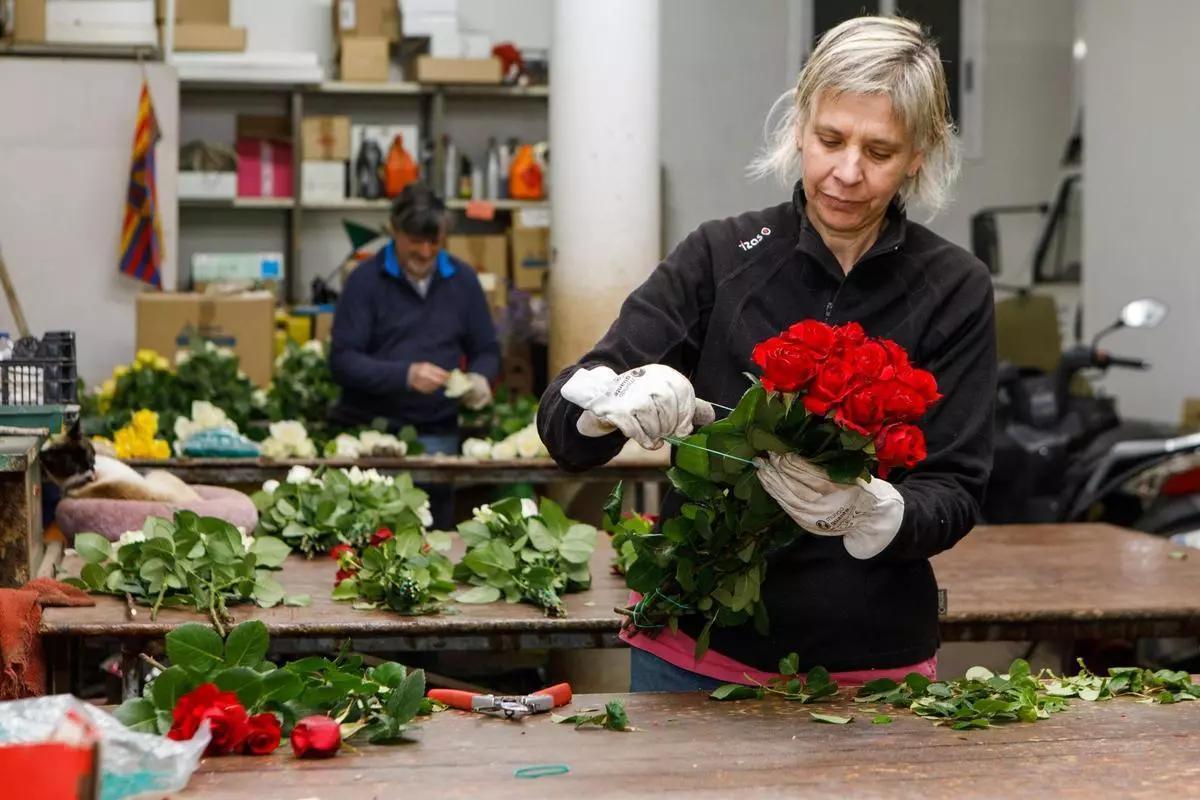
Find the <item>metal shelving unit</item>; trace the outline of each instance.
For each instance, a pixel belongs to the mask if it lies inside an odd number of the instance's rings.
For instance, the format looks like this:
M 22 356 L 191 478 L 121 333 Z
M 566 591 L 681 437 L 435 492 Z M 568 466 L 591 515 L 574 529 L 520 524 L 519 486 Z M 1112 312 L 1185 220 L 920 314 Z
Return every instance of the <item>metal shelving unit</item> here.
M 317 84 L 199 80 L 180 79 L 180 95 L 192 93 L 265 93 L 286 95 L 293 139 L 293 182 L 297 196 L 289 198 L 236 198 L 228 200 L 179 199 L 180 209 L 196 208 L 283 211 L 286 215 L 288 256 L 285 285 L 286 300 L 290 303 L 298 300 L 298 279 L 302 257 L 300 236 L 303 212 L 386 211 L 390 201 L 349 198 L 338 201 L 298 201 L 302 169 L 301 130 L 306 98 L 316 96 L 405 96 L 418 98 L 420 102 L 420 124 L 422 137 L 435 143 L 434 174 L 441 174 L 444 155 L 442 151 L 442 135 L 445 131 L 445 111 L 447 99 L 488 98 L 506 98 L 548 101 L 549 86 L 437 85 L 408 82 L 377 83 L 326 81 Z M 506 213 L 529 208 L 549 208 L 549 201 L 498 200 L 489 201 L 497 211 Z M 467 210 L 469 201 L 451 197 L 446 206 L 455 211 Z

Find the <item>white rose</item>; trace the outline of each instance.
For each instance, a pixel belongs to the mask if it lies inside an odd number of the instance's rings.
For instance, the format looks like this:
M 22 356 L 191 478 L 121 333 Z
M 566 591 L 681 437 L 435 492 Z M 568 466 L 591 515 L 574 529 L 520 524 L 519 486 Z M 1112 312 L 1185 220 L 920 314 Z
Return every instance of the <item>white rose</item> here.
M 486 524 L 498 518 L 497 513 L 492 510 L 488 504 L 484 504 L 479 507 L 474 508 L 472 512 L 472 517 L 474 521 Z
M 145 541 L 145 536 L 144 531 L 140 530 L 130 530 L 121 534 L 118 540 L 118 549 L 126 545 Z
M 243 526 L 235 526 L 240 536 L 245 551 L 250 552 L 254 542 L 254 537 L 248 534 L 246 530 Z
M 367 470 L 363 474 L 368 482 L 378 484 L 386 482 L 384 476 L 379 473 L 377 469 L 372 468 Z
M 236 357 L 235 353 L 230 347 L 218 347 L 215 351 L 220 358 L 231 359 Z M 244 375 L 239 369 L 239 377 L 244 377 Z
M 281 368 L 287 360 L 287 351 L 286 351 L 275 358 L 274 363 L 274 368 L 277 370 Z
M 311 482 L 314 474 L 311 468 L 301 465 L 295 465 L 290 470 L 286 478 L 286 482 L 290 484 L 303 484 Z
M 519 457 L 524 458 L 535 458 L 540 456 L 544 449 L 543 445 L 537 433 L 536 429 L 524 429 L 516 434 L 511 438 L 515 439 L 515 444 Z
M 265 482 L 262 487 L 262 491 L 268 494 L 273 494 L 278 488 L 281 483 L 277 480 L 272 479 Z
M 316 457 L 316 450 L 315 445 L 311 439 L 305 438 L 299 445 L 294 447 L 293 451 L 298 458 L 308 459 Z
M 450 372 L 444 387 L 444 393 L 447 398 L 458 398 L 464 395 L 468 391 L 471 386 L 471 382 L 465 373 L 458 369 L 455 369 Z
M 236 426 L 222 409 L 207 401 L 200 400 L 192 402 L 192 421 L 197 430 L 206 430 L 224 428 L 230 429 L 236 432 Z
M 174 426 L 174 432 L 177 444 L 190 438 L 193 434 L 197 432 L 197 428 L 189 418 L 181 416 L 176 419 Z
M 353 458 L 358 458 L 361 452 L 361 448 L 359 440 L 348 434 L 343 433 L 338 435 L 334 440 L 335 446 L 334 456 L 338 457 Z
M 251 397 L 252 404 L 257 408 L 264 408 L 267 404 L 268 400 L 268 396 L 266 391 L 260 388 L 253 391 Z
M 537 516 L 539 513 L 539 507 L 536 501 L 529 498 L 521 498 L 521 512 L 523 517 L 526 518 Z
M 479 459 L 487 459 L 491 457 L 492 445 L 488 440 L 477 438 L 467 438 L 462 445 L 462 453 L 465 457 Z
M 430 502 L 427 499 L 425 502 L 416 512 L 422 526 L 428 528 L 432 527 L 433 521 Z
M 204 348 L 207 353 L 212 353 L 217 351 L 217 347 L 212 341 L 206 340 L 204 343 Z
M 270 460 L 279 460 L 288 457 L 288 449 L 284 444 L 273 438 L 269 437 L 260 443 L 260 452 L 263 457 Z
M 304 442 L 308 440 L 308 434 L 304 426 L 301 422 L 293 420 L 286 420 L 272 423 L 269 427 L 271 437 L 294 449 L 299 447 Z
M 174 358 L 174 362 L 177 367 L 184 365 L 191 359 L 191 349 L 184 349 L 176 352 Z
M 309 340 L 302 345 L 302 350 L 311 353 L 321 356 L 324 356 L 324 347 L 322 342 L 318 340 Z
M 498 460 L 511 460 L 517 458 L 517 448 L 514 443 L 506 439 L 507 440 L 492 445 L 491 452 L 491 458 Z
M 352 485 L 360 485 L 366 482 L 366 478 L 364 474 L 358 466 L 352 466 L 349 470 L 343 469 L 342 471 L 347 477 Z

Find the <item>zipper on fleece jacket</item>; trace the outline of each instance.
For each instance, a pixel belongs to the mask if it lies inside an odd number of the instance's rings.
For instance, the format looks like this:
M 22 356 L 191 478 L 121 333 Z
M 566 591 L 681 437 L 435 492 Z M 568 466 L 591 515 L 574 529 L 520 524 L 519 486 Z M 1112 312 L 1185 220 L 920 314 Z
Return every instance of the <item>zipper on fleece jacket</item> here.
M 826 303 L 823 321 L 826 324 L 830 324 L 832 314 L 834 310 L 835 304 L 842 288 L 850 277 L 851 274 L 863 264 L 882 255 L 894 253 L 901 249 L 901 245 L 895 245 L 889 249 L 868 255 L 858 262 L 843 278 L 839 283 L 832 298 Z

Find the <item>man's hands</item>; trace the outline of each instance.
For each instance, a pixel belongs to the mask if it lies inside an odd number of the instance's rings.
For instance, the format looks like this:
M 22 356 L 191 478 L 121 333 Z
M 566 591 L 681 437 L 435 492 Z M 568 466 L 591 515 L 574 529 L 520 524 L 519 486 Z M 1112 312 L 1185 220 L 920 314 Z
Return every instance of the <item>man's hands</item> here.
M 472 411 L 478 411 L 491 403 L 493 398 L 489 382 L 483 375 L 476 373 L 467 373 L 466 377 L 469 384 L 461 397 L 462 405 Z
M 898 532 L 904 513 L 904 500 L 892 484 L 876 477 L 869 482 L 859 479 L 853 484 L 842 484 L 831 481 L 823 469 L 795 454 L 779 455 L 772 452 L 767 459 L 755 459 L 760 483 L 790 517 L 804 530 L 821 536 L 842 536 L 846 551 L 855 558 L 864 559 L 873 557 L 886 548 Z
M 696 399 L 693 388 L 687 378 L 677 371 L 664 365 L 653 364 L 630 370 L 618 376 L 612 369 L 605 367 L 578 370 L 561 389 L 563 398 L 585 409 L 577 424 L 578 431 L 585 436 L 600 437 L 617 429 L 646 449 L 659 449 L 665 436 L 686 436 L 697 426 L 708 424 L 716 418 L 712 408 L 706 401 Z
M 448 379 L 450 372 L 430 362 L 415 362 L 410 365 L 408 372 L 408 384 L 411 390 L 424 394 L 432 394 L 442 388 Z

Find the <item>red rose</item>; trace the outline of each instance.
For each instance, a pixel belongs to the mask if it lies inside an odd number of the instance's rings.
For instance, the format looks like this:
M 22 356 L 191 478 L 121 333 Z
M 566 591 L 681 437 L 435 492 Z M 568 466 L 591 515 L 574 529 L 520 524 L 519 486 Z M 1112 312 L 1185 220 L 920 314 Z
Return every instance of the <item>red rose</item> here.
M 336 561 L 339 560 L 343 553 L 347 553 L 354 554 L 354 549 L 350 544 L 342 543 L 333 547 L 330 551 L 331 558 Z
M 347 569 L 339 569 L 335 575 L 335 586 L 340 584 L 344 580 L 355 577 L 357 574 L 355 570 Z
M 803 399 L 805 408 L 811 413 L 824 415 L 835 404 L 841 401 L 854 386 L 855 373 L 847 363 L 839 359 L 831 358 L 823 362 L 817 375 Z
M 752 360 L 763 369 L 764 373 L 761 380 L 764 388 L 768 391 L 794 392 L 803 390 L 815 375 L 817 363 L 813 354 L 805 348 L 789 342 L 780 337 L 774 337 L 756 345 L 752 353 Z
M 264 755 L 273 752 L 279 745 L 281 738 L 281 728 L 279 720 L 274 713 L 264 712 L 250 717 L 248 721 L 248 734 L 244 743 L 245 752 L 254 755 Z
M 332 757 L 340 747 L 341 739 L 339 724 L 328 716 L 313 715 L 301 719 L 292 730 L 290 741 L 293 752 L 298 758 L 323 758 Z
M 191 739 L 198 728 L 204 711 L 216 702 L 222 694 L 215 684 L 205 683 L 178 699 L 172 711 L 173 723 L 167 735 L 171 739 L 183 741 Z
M 832 327 L 816 320 L 809 319 L 796 323 L 789 327 L 783 335 L 784 339 L 794 344 L 802 345 L 813 352 L 819 359 L 828 356 L 837 343 L 837 337 Z
M 899 381 L 890 381 L 882 387 L 884 413 L 888 420 L 910 422 L 915 421 L 925 414 L 928 404 L 924 398 L 909 386 Z
M 178 699 L 173 710 L 173 724 L 167 737 L 177 740 L 190 740 L 202 722 L 208 721 L 212 738 L 206 750 L 206 755 L 223 755 L 233 752 L 239 748 L 249 732 L 246 712 L 234 693 L 220 691 L 213 683 L 206 683 Z
M 910 388 L 928 404 L 934 403 L 941 398 L 935 377 L 929 371 L 913 368 L 902 372 L 898 377 L 900 381 Z
M 868 341 L 848 349 L 845 357 L 858 374 L 873 379 L 890 379 L 894 374 L 894 367 L 892 367 L 887 349 L 877 341 Z
M 372 536 L 369 542 L 370 546 L 378 546 L 388 539 L 394 538 L 394 534 L 390 529 L 384 528 L 379 528 Z
M 896 424 L 884 428 L 875 438 L 876 456 L 879 462 L 879 477 L 886 478 L 890 470 L 897 467 L 913 468 L 927 457 L 925 436 L 919 428 L 910 424 Z
M 879 341 L 888 353 L 889 359 L 892 365 L 897 371 L 910 366 L 909 358 L 906 350 L 895 342 L 889 339 L 884 339 Z
M 883 396 L 878 386 L 869 385 L 852 392 L 842 401 L 835 415 L 836 422 L 843 427 L 866 436 L 874 436 L 883 424 L 885 416 Z
M 851 322 L 833 328 L 837 342 L 842 348 L 851 348 L 860 346 L 866 342 L 866 333 L 860 324 L 856 322 Z

